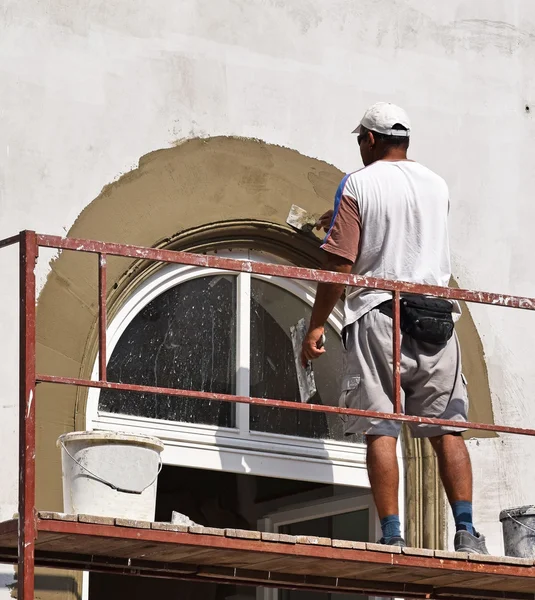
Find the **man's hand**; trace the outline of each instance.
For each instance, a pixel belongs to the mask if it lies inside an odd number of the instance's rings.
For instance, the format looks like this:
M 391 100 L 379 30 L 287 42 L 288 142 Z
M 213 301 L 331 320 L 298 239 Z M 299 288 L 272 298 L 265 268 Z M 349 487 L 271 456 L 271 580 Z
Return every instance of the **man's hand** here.
M 309 360 L 313 360 L 317 358 L 327 351 L 322 347 L 321 340 L 324 331 L 324 326 L 328 319 L 334 307 L 342 295 L 345 287 L 344 284 L 335 284 L 319 283 L 317 289 L 316 296 L 310 320 L 309 329 L 302 346 L 301 360 L 304 367 Z M 352 265 L 353 263 L 344 258 L 333 254 L 329 254 L 325 267 L 326 270 L 347 274 L 351 272 Z
M 322 347 L 322 337 L 324 334 L 324 326 L 318 326 L 308 331 L 302 345 L 301 361 L 304 368 L 306 368 L 308 361 L 316 359 L 326 351 L 324 347 Z
M 328 232 L 332 219 L 334 212 L 331 208 L 323 214 L 317 221 L 315 225 L 315 229 L 319 230 L 323 228 L 325 232 Z

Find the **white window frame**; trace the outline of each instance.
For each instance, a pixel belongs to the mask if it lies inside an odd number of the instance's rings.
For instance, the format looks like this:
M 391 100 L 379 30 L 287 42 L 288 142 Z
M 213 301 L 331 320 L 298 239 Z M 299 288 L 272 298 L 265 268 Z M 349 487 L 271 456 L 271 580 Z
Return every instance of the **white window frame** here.
M 258 530 L 278 533 L 281 527 L 289 524 L 361 510 L 368 510 L 369 519 L 368 536 L 368 541 L 375 541 L 381 537 L 381 530 L 372 494 L 358 495 L 350 493 L 335 497 L 331 497 L 288 506 L 275 510 L 257 522 Z M 278 590 L 274 588 L 257 588 L 256 600 L 279 600 Z M 368 596 L 370 600 L 374 597 Z
M 129 431 L 155 435 L 165 442 L 165 450 L 162 457 L 165 464 L 211 469 L 273 477 L 295 478 L 329 484 L 350 484 L 359 487 L 369 487 L 365 464 L 365 445 L 333 440 L 322 440 L 249 430 L 249 404 L 236 404 L 236 429 L 208 425 L 176 422 L 98 411 L 99 389 L 89 389 L 86 411 L 86 426 L 88 430 Z M 134 317 L 152 300 L 167 290 L 188 280 L 200 277 L 230 274 L 237 277 L 237 360 L 236 395 L 249 395 L 250 315 L 251 274 L 208 268 L 168 264 L 146 279 L 130 296 L 108 327 L 107 338 L 107 356 L 110 357 L 116 344 Z M 313 305 L 315 288 L 311 283 L 267 276 L 254 276 L 285 289 L 308 304 Z M 245 251 L 227 251 L 217 255 L 250 260 L 265 260 L 267 256 Z M 337 306 L 329 320 L 330 324 L 339 335 L 342 328 L 342 310 Z M 98 360 L 91 376 L 98 378 Z

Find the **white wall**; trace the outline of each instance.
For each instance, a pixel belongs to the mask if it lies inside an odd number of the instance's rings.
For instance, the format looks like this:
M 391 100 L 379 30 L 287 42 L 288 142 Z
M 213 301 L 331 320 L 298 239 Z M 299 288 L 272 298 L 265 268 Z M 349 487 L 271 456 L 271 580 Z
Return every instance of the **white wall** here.
M 413 120 L 413 156 L 435 169 L 450 182 L 452 199 L 452 246 L 455 275 L 462 286 L 535 296 L 535 270 L 529 246 L 535 210 L 531 195 L 535 184 L 532 141 L 535 136 L 535 4 L 526 0 L 331 0 L 180 0 L 117 0 L 25 2 L 5 0 L 0 28 L 0 237 L 25 228 L 64 235 L 83 208 L 100 192 L 101 188 L 135 166 L 142 155 L 188 137 L 226 134 L 260 138 L 325 160 L 347 171 L 360 167 L 355 139 L 349 133 L 369 103 L 382 99 L 404 105 Z M 535 405 L 530 399 L 535 386 L 531 342 L 535 328 L 535 316 L 505 309 L 479 308 L 473 312 L 483 338 L 497 419 L 515 425 L 535 424 Z M 535 489 L 528 471 L 535 460 L 534 442 L 510 437 L 470 444 L 475 466 L 479 524 L 490 537 L 490 550 L 501 550 L 498 509 L 535 500 Z M 16 448 L 17 358 L 16 252 L 0 251 L 4 292 L 0 298 L 2 341 L 0 423 L 3 446 Z M 13 450 L 1 460 L 0 518 L 8 518 L 16 509 L 16 467 Z

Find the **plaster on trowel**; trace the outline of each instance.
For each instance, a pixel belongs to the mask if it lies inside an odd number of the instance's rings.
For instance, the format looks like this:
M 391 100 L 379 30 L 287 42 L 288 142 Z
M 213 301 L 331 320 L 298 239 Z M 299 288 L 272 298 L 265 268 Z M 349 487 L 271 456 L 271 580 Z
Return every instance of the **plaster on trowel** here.
M 299 232 L 316 238 L 313 232 L 313 230 L 319 218 L 319 215 L 310 213 L 296 205 L 292 204 L 290 211 L 286 220 L 287 224 Z

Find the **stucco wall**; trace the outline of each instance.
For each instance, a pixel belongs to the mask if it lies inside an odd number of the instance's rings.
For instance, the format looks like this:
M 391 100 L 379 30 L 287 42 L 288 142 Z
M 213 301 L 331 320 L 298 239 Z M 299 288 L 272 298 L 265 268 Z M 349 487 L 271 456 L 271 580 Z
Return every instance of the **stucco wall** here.
M 63 235 L 104 186 L 135 167 L 140 157 L 189 137 L 231 135 L 262 139 L 319 158 L 347 172 L 360 166 L 355 140 L 349 134 L 367 105 L 381 98 L 404 105 L 413 120 L 412 156 L 441 173 L 450 184 L 452 201 L 451 231 L 454 272 L 460 286 L 535 295 L 535 269 L 528 249 L 535 210 L 531 197 L 535 182 L 533 163 L 534 114 L 535 5 L 527 0 L 371 0 L 351 1 L 292 0 L 144 2 L 140 0 L 17 2 L 4 2 L 0 32 L 0 236 L 26 228 Z M 531 341 L 535 328 L 533 316 L 506 309 L 473 309 L 486 354 L 496 419 L 517 425 L 535 422 L 535 407 L 530 398 L 535 385 Z M 535 458 L 535 444 L 531 440 L 502 437 L 470 443 L 475 469 L 478 522 L 494 552 L 502 550 L 497 515 L 500 508 L 534 501 L 533 478 L 526 476 Z M 4 292 L 0 300 L 2 340 L 0 424 L 3 447 L 15 448 L 17 390 L 16 251 L 0 252 Z M 1 461 L 0 518 L 10 517 L 16 509 L 16 459 L 10 450 Z M 38 277 L 42 284 L 47 272 L 43 265 Z

